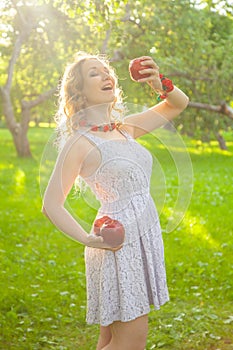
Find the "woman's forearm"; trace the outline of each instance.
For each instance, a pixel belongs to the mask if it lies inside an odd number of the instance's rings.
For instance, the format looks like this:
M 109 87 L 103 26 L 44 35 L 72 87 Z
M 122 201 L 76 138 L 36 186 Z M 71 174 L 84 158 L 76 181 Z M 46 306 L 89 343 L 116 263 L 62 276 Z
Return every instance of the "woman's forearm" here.
M 43 205 L 42 211 L 57 228 L 77 241 L 81 243 L 86 245 L 87 243 L 88 234 L 85 232 L 81 226 L 64 207 L 65 206 L 49 206 L 44 203 L 44 207 Z
M 175 86 L 174 85 L 174 89 L 170 92 L 167 95 L 165 102 L 166 103 L 171 107 L 183 110 L 187 107 L 189 100 L 188 96 L 185 93 Z

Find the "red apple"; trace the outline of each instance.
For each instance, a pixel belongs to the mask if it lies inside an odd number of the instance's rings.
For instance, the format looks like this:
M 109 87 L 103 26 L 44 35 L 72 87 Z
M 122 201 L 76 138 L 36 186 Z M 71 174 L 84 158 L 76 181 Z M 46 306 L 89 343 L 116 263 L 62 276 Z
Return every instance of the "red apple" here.
M 98 235 L 100 234 L 100 229 L 105 222 L 105 221 L 109 220 L 113 220 L 111 218 L 107 216 L 104 216 L 100 218 L 96 220 L 95 219 L 94 226 L 94 233 Z
M 136 59 L 131 60 L 129 64 L 129 70 L 131 77 L 134 81 L 138 81 L 140 79 L 145 78 L 150 76 L 150 74 L 140 74 L 139 71 L 145 69 L 150 68 L 149 66 L 145 66 L 141 65 L 141 62 L 145 60 L 143 59 L 136 58 Z
M 110 246 L 113 248 L 120 246 L 124 241 L 125 233 L 124 226 L 117 220 L 112 219 L 107 216 L 105 216 L 101 218 L 96 220 L 94 224 L 94 233 L 103 237 L 104 241 L 105 242 Z

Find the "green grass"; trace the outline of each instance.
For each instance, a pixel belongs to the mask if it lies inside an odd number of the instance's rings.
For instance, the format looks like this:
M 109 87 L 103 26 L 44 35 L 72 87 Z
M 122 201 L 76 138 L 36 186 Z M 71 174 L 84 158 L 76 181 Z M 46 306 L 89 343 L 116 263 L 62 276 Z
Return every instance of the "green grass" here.
M 98 334 L 98 326 L 87 326 L 85 322 L 85 310 L 86 304 L 83 247 L 59 232 L 52 225 L 40 212 L 41 204 L 39 173 L 40 162 L 47 140 L 52 132 L 46 128 L 31 128 L 29 135 L 34 159 L 17 159 L 8 130 L 0 129 L 0 163 L 1 173 L 0 226 L 1 244 L 0 248 L 1 264 L 1 314 L 0 349 L 25 350 L 49 349 L 64 350 L 94 350 Z M 228 139 L 228 151 L 220 151 L 216 143 L 207 144 L 186 139 L 186 145 L 192 162 L 194 187 L 190 204 L 181 223 L 171 232 L 164 230 L 163 234 L 164 240 L 168 281 L 171 301 L 157 311 L 150 313 L 150 327 L 147 350 L 160 348 L 169 350 L 192 349 L 233 349 L 232 325 L 233 321 L 233 291 L 232 287 L 233 275 L 232 265 L 233 227 L 232 223 L 233 211 L 233 157 L 233 143 L 229 134 Z M 154 168 L 152 182 L 152 194 L 159 209 L 163 228 L 167 228 L 168 218 L 172 212 L 179 187 L 176 165 L 172 158 L 172 152 L 154 139 L 153 135 L 148 135 L 141 140 L 151 151 L 160 166 Z M 88 228 L 95 215 L 97 205 L 86 191 L 86 195 L 77 198 L 71 193 L 68 203 L 75 216 Z M 189 165 L 188 156 L 184 148 L 176 146 L 173 154 L 179 154 L 185 164 L 179 166 L 184 175 L 184 180 L 189 181 L 191 177 L 190 169 L 185 173 Z M 53 154 L 47 164 L 48 168 L 41 167 L 42 190 L 53 163 Z M 166 181 L 161 177 L 165 174 Z M 186 185 L 186 191 L 191 189 Z

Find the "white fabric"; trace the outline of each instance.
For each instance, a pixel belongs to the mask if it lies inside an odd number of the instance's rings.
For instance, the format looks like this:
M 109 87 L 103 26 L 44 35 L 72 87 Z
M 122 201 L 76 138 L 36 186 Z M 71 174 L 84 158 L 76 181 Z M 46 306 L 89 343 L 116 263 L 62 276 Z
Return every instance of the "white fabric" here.
M 101 205 L 96 218 L 107 215 L 122 222 L 125 228 L 126 237 L 123 248 L 115 252 L 87 247 L 85 249 L 85 255 L 87 286 L 87 323 L 92 324 L 96 323 L 106 326 L 117 320 L 122 321 L 129 321 L 150 312 L 150 305 L 154 305 L 154 309 L 159 309 L 161 305 L 169 300 L 166 278 L 163 243 L 158 215 L 152 198 L 150 194 L 150 180 L 152 168 L 152 157 L 150 153 L 128 134 L 124 131 L 125 140 L 105 140 L 91 133 L 80 132 L 97 146 L 101 153 L 102 159 L 101 164 L 95 173 L 84 179 L 95 194 Z

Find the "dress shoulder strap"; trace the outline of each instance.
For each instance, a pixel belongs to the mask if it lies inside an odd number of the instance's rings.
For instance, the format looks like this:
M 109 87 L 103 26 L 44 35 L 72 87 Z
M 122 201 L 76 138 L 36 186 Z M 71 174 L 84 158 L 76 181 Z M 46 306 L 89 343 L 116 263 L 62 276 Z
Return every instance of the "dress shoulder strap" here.
M 124 129 L 124 125 L 122 128 L 119 128 L 119 132 L 127 139 L 131 140 L 135 139 Z
M 78 133 L 82 135 L 88 139 L 90 141 L 96 145 L 98 145 L 102 143 L 107 140 L 105 140 L 103 139 L 94 135 L 86 130 L 78 129 L 77 132 Z

